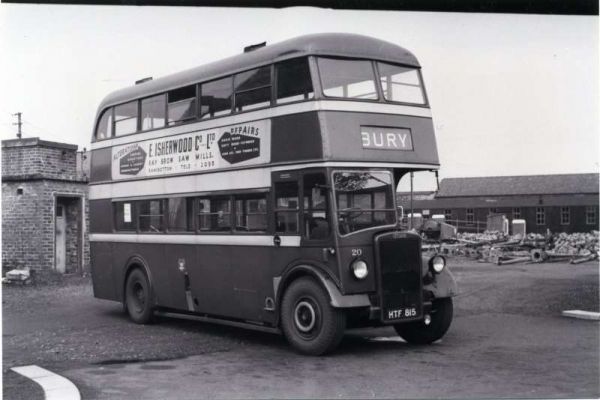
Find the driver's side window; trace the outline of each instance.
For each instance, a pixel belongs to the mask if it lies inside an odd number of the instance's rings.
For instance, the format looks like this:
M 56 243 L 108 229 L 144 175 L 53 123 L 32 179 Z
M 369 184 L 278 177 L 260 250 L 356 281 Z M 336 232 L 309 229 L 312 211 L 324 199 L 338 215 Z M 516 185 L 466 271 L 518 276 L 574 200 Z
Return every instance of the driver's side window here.
M 303 187 L 304 223 L 305 226 L 304 233 L 307 239 L 319 240 L 328 238 L 330 234 L 330 229 L 327 194 L 325 175 L 321 173 L 305 174 L 303 181 Z

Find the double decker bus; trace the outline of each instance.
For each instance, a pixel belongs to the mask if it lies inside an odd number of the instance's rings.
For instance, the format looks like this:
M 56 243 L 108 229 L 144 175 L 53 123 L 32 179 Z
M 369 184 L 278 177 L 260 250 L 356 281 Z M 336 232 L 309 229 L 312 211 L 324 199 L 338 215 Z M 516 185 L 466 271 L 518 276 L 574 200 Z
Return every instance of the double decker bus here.
M 412 172 L 438 170 L 439 164 L 431 113 L 419 64 L 413 53 L 392 43 L 353 34 L 313 34 L 258 48 L 223 60 L 109 93 L 99 106 L 92 141 L 90 191 L 91 270 L 95 297 L 122 302 L 133 322 L 147 324 L 157 315 L 208 321 L 284 334 L 291 345 L 302 353 L 317 355 L 333 350 L 339 343 L 346 328 L 391 325 L 408 343 L 430 343 L 443 337 L 451 323 L 456 285 L 443 257 L 423 258 L 419 234 L 401 228 L 395 194 L 400 179 Z

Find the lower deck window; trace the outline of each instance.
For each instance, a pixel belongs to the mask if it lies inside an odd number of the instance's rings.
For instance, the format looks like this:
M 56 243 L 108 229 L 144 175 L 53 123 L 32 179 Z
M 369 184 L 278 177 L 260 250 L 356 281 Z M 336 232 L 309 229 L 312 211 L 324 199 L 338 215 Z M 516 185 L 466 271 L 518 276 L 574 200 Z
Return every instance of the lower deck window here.
M 138 202 L 138 210 L 139 232 L 164 232 L 164 204 L 163 200 L 147 200 Z
M 327 196 L 325 175 L 320 172 L 315 174 L 305 174 L 303 181 L 303 191 L 304 197 L 303 201 L 304 209 L 304 234 L 307 239 L 320 240 L 328 238 L 331 230 L 329 221 Z
M 236 222 L 235 229 L 237 231 L 250 231 L 254 232 L 267 230 L 267 202 L 265 196 L 245 196 L 241 198 L 236 197 L 235 204 L 235 218 Z
M 114 204 L 115 216 L 115 229 L 118 231 L 135 231 L 136 229 L 133 216 L 133 202 L 119 202 Z
M 198 199 L 198 220 L 198 230 L 203 231 L 231 231 L 231 202 L 229 198 L 214 199 L 204 198 L 202 199 Z
M 170 198 L 168 201 L 168 230 L 172 232 L 190 231 L 193 230 L 193 204 L 192 199 L 180 198 Z
M 283 182 L 275 184 L 275 191 L 276 201 L 275 208 L 276 230 L 277 232 L 286 233 L 295 233 L 299 232 L 299 205 L 298 184 L 295 182 Z

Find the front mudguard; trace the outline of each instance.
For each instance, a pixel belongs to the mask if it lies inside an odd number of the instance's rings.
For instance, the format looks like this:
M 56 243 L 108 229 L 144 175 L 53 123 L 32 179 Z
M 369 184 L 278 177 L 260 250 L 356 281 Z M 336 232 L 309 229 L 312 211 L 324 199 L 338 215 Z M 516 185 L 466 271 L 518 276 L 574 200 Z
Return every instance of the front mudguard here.
M 458 295 L 458 288 L 454 277 L 447 266 L 440 274 L 435 274 L 431 277 L 431 272 L 429 272 L 426 281 L 429 281 L 423 285 L 423 290 L 431 292 L 434 298 L 439 298 L 452 297 Z

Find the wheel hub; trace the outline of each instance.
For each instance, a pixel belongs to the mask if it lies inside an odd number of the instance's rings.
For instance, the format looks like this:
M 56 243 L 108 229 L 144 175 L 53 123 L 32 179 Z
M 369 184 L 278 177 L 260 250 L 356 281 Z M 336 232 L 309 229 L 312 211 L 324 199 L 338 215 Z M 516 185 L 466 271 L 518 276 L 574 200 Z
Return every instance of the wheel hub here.
M 145 292 L 142 286 L 139 282 L 136 282 L 132 289 L 133 289 L 133 299 L 135 304 L 134 305 L 137 311 L 139 311 L 144 308 L 145 302 Z
M 306 333 L 312 330 L 316 323 L 316 313 L 314 307 L 310 302 L 303 300 L 298 303 L 295 308 L 294 315 L 294 319 L 296 327 L 302 332 Z

